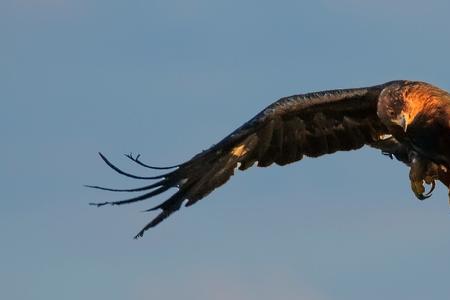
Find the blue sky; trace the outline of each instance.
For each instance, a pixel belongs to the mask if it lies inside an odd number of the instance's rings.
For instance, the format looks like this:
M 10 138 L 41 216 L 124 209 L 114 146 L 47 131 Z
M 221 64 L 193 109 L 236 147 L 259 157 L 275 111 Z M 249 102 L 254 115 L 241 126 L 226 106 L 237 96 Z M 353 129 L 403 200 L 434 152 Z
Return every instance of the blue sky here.
M 408 169 L 370 149 L 311 159 L 284 167 L 251 170 L 237 173 L 230 182 L 193 207 L 182 210 L 137 241 L 131 238 L 153 215 L 140 212 L 168 195 L 132 206 L 95 208 L 86 205 L 90 202 L 121 199 L 121 195 L 84 188 L 83 183 L 127 188 L 143 184 L 114 174 L 95 154 L 101 151 L 123 168 L 143 175 L 148 173 L 124 159 L 123 153 L 141 153 L 143 161 L 161 165 L 181 162 L 214 143 L 281 96 L 318 90 L 364 86 L 396 79 L 417 79 L 431 82 L 449 91 L 450 5 L 448 1 L 282 1 L 131 1 L 8 0 L 0 2 L 0 132 L 2 137 L 0 177 L 2 184 L 0 279 L 2 299 L 272 299 L 445 299 L 450 297 L 450 211 L 445 190 L 441 185 L 429 201 L 418 202 L 409 190 Z

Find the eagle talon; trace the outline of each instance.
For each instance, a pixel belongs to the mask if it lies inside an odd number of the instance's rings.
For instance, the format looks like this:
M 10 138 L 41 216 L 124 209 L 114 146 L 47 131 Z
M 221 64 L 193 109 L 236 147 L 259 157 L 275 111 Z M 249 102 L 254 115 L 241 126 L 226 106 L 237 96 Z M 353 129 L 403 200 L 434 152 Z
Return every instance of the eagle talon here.
M 424 181 L 429 185 L 431 185 L 431 186 L 430 190 L 424 195 L 430 197 L 436 186 L 435 181 L 436 180 L 432 179 L 431 182 L 427 182 L 427 180 Z
M 388 156 L 392 161 L 393 159 L 394 158 L 392 153 L 384 151 L 382 151 L 382 155 Z
M 423 184 L 423 181 L 411 181 L 411 186 L 412 190 L 417 198 L 420 200 L 424 200 L 430 197 L 431 195 L 431 193 L 434 189 L 434 184 L 431 188 L 430 191 L 425 194 L 425 188 Z
M 419 200 L 423 200 L 429 198 L 434 190 L 436 186 L 435 180 L 440 180 L 439 171 L 439 166 L 435 163 L 421 157 L 415 152 L 409 152 L 410 165 L 411 167 L 409 176 L 410 178 L 412 191 Z M 430 185 L 430 188 L 428 192 L 426 192 L 424 184 Z

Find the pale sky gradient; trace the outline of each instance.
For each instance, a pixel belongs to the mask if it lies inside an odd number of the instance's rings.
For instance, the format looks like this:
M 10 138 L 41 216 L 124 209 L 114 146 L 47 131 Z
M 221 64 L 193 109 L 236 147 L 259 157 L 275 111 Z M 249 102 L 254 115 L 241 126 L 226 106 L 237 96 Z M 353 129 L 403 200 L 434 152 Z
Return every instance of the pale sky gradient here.
M 450 21 L 448 1 L 282 1 L 223 1 L 187 0 L 130 1 L 10 0 L 0 1 L 0 133 L 3 141 L 0 150 L 0 173 L 2 208 L 0 212 L 0 295 L 2 299 L 110 299 L 220 299 L 304 299 L 309 300 L 450 299 L 450 210 L 445 189 L 440 185 L 430 201 L 420 202 L 410 193 L 407 168 L 370 149 L 306 160 L 292 165 L 240 172 L 227 184 L 191 208 L 185 208 L 137 241 L 131 238 L 153 215 L 138 212 L 169 195 L 131 206 L 94 208 L 87 203 L 122 199 L 123 195 L 86 189 L 82 184 L 96 184 L 117 187 L 135 187 L 144 183 L 119 176 L 102 163 L 96 153 L 101 150 L 122 168 L 144 175 L 150 173 L 126 160 L 123 153 L 141 153 L 143 161 L 159 165 L 179 163 L 221 139 L 270 103 L 283 96 L 310 91 L 371 85 L 395 79 L 415 79 L 428 81 L 449 90 Z

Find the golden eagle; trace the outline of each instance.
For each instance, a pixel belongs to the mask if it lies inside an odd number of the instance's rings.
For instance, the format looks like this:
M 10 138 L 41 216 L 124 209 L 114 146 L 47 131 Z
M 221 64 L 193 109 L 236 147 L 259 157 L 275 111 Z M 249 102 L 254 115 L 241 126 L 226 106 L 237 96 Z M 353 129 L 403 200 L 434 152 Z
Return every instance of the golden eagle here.
M 273 163 L 284 165 L 300 160 L 305 156 L 315 157 L 340 151 L 346 151 L 358 149 L 366 145 L 379 149 L 385 154 L 402 162 L 410 167 L 410 179 L 412 191 L 421 200 L 429 197 L 435 186 L 435 179 L 450 187 L 450 93 L 425 82 L 398 80 L 370 87 L 322 91 L 285 97 L 270 105 L 218 143 L 199 153 L 184 163 L 170 167 L 152 167 L 140 161 L 138 156 L 126 155 L 140 165 L 152 169 L 171 169 L 166 173 L 158 176 L 148 177 L 136 176 L 125 172 L 115 166 L 100 153 L 101 158 L 113 169 L 119 173 L 132 178 L 157 181 L 149 185 L 133 189 L 115 189 L 96 186 L 88 186 L 97 189 L 122 192 L 146 192 L 139 196 L 124 200 L 91 204 L 96 206 L 111 205 L 120 205 L 145 200 L 173 188 L 179 189 L 165 201 L 146 211 L 161 210 L 159 214 L 140 231 L 134 238 L 141 237 L 147 229 L 155 226 L 180 208 L 183 203 L 187 206 L 191 206 L 227 181 L 233 174 L 236 168 L 244 170 L 255 164 L 260 167 L 267 167 Z M 425 193 L 424 184 L 431 185 L 429 192 Z

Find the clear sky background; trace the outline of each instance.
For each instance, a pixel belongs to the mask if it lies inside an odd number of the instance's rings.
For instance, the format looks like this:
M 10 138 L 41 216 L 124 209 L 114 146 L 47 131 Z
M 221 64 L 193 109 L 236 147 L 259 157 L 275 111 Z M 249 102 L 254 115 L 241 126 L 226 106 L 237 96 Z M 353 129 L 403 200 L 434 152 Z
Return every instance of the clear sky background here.
M 183 209 L 139 240 L 131 239 L 155 214 L 138 212 L 154 205 L 169 194 L 136 205 L 96 208 L 87 203 L 122 199 L 125 195 L 87 189 L 82 184 L 96 184 L 117 187 L 135 187 L 144 183 L 115 174 L 96 156 L 99 150 L 127 171 L 149 176 L 150 172 L 126 160 L 123 153 L 141 153 L 143 161 L 159 165 L 179 163 L 215 143 L 273 101 L 287 95 L 318 90 L 366 86 L 396 79 L 424 79 L 450 91 L 450 38 L 449 1 L 387 1 L 328 0 L 310 1 L 244 1 L 169 0 L 133 1 L 7 0 L 0 1 L 0 172 L 1 191 L 0 228 L 0 298 L 9 300 L 24 299 L 259 299 L 347 300 L 352 299 L 450 299 L 450 214 L 445 187 L 439 186 L 432 199 L 420 203 L 409 189 L 408 168 L 370 149 L 306 160 L 285 167 L 257 168 L 237 173 L 230 182 L 193 207 Z

